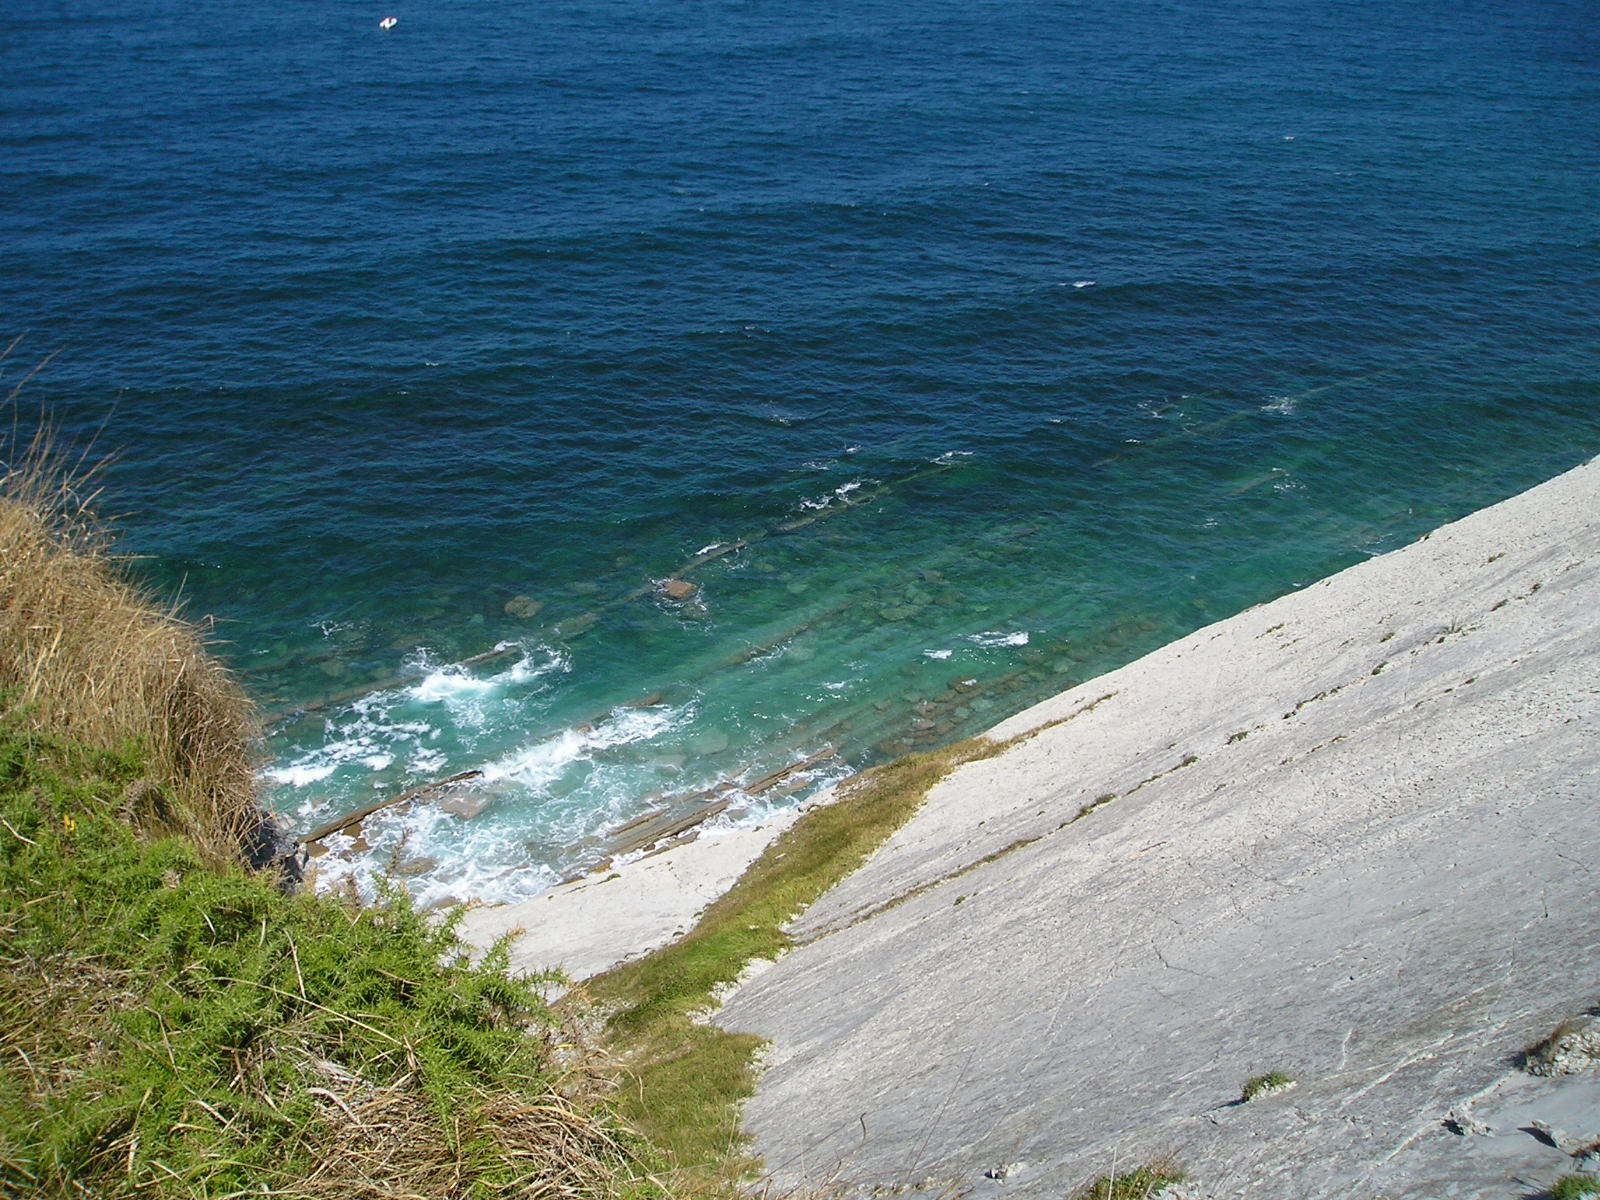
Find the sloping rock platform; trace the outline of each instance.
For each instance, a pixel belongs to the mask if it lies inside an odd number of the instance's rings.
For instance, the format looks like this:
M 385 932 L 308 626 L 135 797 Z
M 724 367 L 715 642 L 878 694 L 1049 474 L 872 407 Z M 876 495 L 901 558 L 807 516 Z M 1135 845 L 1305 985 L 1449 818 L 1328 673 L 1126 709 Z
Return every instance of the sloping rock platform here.
M 1540 1079 L 1519 1069 L 1518 1053 L 1600 997 L 1600 459 L 1394 552 L 1208 628 L 1003 723 L 992 737 L 1033 733 L 997 757 L 965 766 L 935 788 L 923 810 L 867 864 L 795 923 L 801 947 L 742 986 L 716 1017 L 721 1025 L 772 1039 L 767 1071 L 744 1116 L 776 1184 L 1060 1198 L 1095 1176 L 1167 1154 L 1189 1174 L 1183 1197 L 1533 1196 L 1577 1164 L 1570 1152 L 1600 1137 L 1600 1077 L 1592 1070 Z M 1297 1086 L 1240 1104 L 1244 1080 L 1275 1070 Z

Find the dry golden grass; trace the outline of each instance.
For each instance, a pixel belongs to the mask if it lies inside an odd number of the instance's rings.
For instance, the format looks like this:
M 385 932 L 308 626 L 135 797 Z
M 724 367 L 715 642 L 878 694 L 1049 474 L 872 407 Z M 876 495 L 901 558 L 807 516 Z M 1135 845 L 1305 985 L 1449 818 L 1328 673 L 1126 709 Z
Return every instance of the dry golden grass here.
M 57 454 L 49 427 L 19 447 L 14 419 L 11 437 L 0 440 L 0 655 L 0 698 L 34 731 L 112 752 L 141 747 L 151 775 L 129 792 L 129 815 L 145 832 L 185 834 L 213 861 L 236 860 L 261 821 L 249 752 L 256 730 L 253 706 L 225 668 L 209 656 L 198 629 L 120 575 L 105 530 L 92 513 L 94 471 Z

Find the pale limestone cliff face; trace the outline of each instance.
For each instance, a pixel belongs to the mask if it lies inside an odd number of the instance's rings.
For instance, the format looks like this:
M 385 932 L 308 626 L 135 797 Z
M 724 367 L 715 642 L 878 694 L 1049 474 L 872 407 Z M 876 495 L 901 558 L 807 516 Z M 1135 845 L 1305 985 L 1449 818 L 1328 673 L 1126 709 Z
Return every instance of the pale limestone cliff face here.
M 1003 723 L 996 737 L 1040 730 L 1000 757 L 961 768 L 869 864 L 796 922 L 802 946 L 729 999 L 720 1023 L 772 1038 L 768 1072 L 745 1117 L 778 1183 L 959 1186 L 981 1195 L 1063 1196 L 1091 1176 L 1170 1152 L 1191 1175 L 1185 1196 L 1534 1195 L 1574 1164 L 1568 1152 L 1600 1135 L 1600 1083 L 1592 1070 L 1539 1080 L 1517 1068 L 1514 1055 L 1600 996 L 1600 464 L 1592 463 L 1409 546 L 1209 628 Z M 1238 1105 L 1245 1078 L 1278 1069 L 1299 1080 L 1295 1088 Z

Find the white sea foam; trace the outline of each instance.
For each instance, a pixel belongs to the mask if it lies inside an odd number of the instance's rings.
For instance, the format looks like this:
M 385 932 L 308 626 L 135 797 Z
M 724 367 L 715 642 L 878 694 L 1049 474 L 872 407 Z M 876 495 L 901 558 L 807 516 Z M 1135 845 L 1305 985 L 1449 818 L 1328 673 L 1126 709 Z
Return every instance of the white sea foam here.
M 418 683 L 406 689 L 411 698 L 426 703 L 447 702 L 473 696 L 480 696 L 497 688 L 497 681 L 491 678 L 481 678 L 470 675 L 464 667 L 452 665 L 431 673 Z
M 944 660 L 952 657 L 953 651 L 949 649 L 933 649 L 931 650 L 924 650 L 923 653 L 928 658 L 936 660 Z
M 815 511 L 825 510 L 836 504 L 848 505 L 853 503 L 849 498 L 851 494 L 863 487 L 868 482 L 864 479 L 856 479 L 836 487 L 830 492 L 819 497 L 800 500 L 800 508 Z
M 627 744 L 649 741 L 676 727 L 687 714 L 683 710 L 655 706 L 651 708 L 618 708 L 596 725 L 566 729 L 553 737 L 505 756 L 483 766 L 483 778 L 490 782 L 504 779 L 531 786 L 547 784 L 556 778 L 571 764 L 596 752 Z
M 1280 415 L 1289 415 L 1295 413 L 1298 403 L 1297 397 L 1283 395 L 1273 395 L 1260 405 L 1260 411 Z
M 460 664 L 434 665 L 425 651 L 420 651 L 405 664 L 408 672 L 422 674 L 415 684 L 372 692 L 328 713 L 316 744 L 287 751 L 279 762 L 263 771 L 264 780 L 286 790 L 304 794 L 297 798 L 307 818 L 326 817 L 335 806 L 349 807 L 349 791 L 369 778 L 373 787 L 390 789 L 437 776 L 451 761 L 444 743 L 457 742 L 464 748 L 525 704 L 528 686 L 544 674 L 568 670 L 567 659 L 541 647 L 493 676 L 477 677 Z
M 972 457 L 974 453 L 970 451 L 952 450 L 939 455 L 930 461 L 934 464 L 944 466 L 952 465 L 962 459 Z
M 539 646 L 537 662 L 534 652 L 526 651 L 505 670 L 486 676 L 473 675 L 468 667 L 458 663 L 435 667 L 424 649 L 408 665 L 425 673 L 420 681 L 405 690 L 411 699 L 426 703 L 451 701 L 484 696 L 510 685 L 526 683 L 547 674 L 570 671 L 570 660 L 564 653 L 549 647 Z M 514 643 L 500 643 L 495 648 L 498 652 L 513 649 Z
M 1027 631 L 1004 632 L 996 631 L 986 631 L 977 634 L 967 635 L 967 640 L 977 645 L 987 647 L 1020 647 L 1028 644 L 1030 635 Z
M 1072 286 L 1076 289 L 1081 289 L 1094 286 L 1097 281 L 1089 278 L 1084 280 L 1075 280 Z
M 337 768 L 337 763 L 327 762 L 313 765 L 309 764 L 292 764 L 280 767 L 269 768 L 262 773 L 274 782 L 293 787 L 302 787 L 325 779 L 332 775 Z

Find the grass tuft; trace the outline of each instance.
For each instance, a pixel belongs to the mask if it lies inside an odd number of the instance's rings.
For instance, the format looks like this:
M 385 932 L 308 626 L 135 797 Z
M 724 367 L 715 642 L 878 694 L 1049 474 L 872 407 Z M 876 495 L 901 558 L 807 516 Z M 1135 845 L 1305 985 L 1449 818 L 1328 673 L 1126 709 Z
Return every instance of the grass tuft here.
M 1166 1160 L 1143 1165 L 1129 1172 L 1099 1176 L 1082 1187 L 1072 1195 L 1072 1200 L 1144 1200 L 1158 1195 L 1167 1188 L 1181 1182 L 1187 1177 L 1185 1172 Z
M 1247 1103 L 1268 1094 L 1291 1087 L 1297 1080 L 1281 1071 L 1272 1071 L 1253 1076 L 1246 1080 L 1242 1088 L 1241 1101 Z
M 1600 1195 L 1600 1176 L 1587 1173 L 1568 1173 L 1559 1178 L 1548 1192 L 1549 1200 L 1578 1200 L 1585 1196 Z

